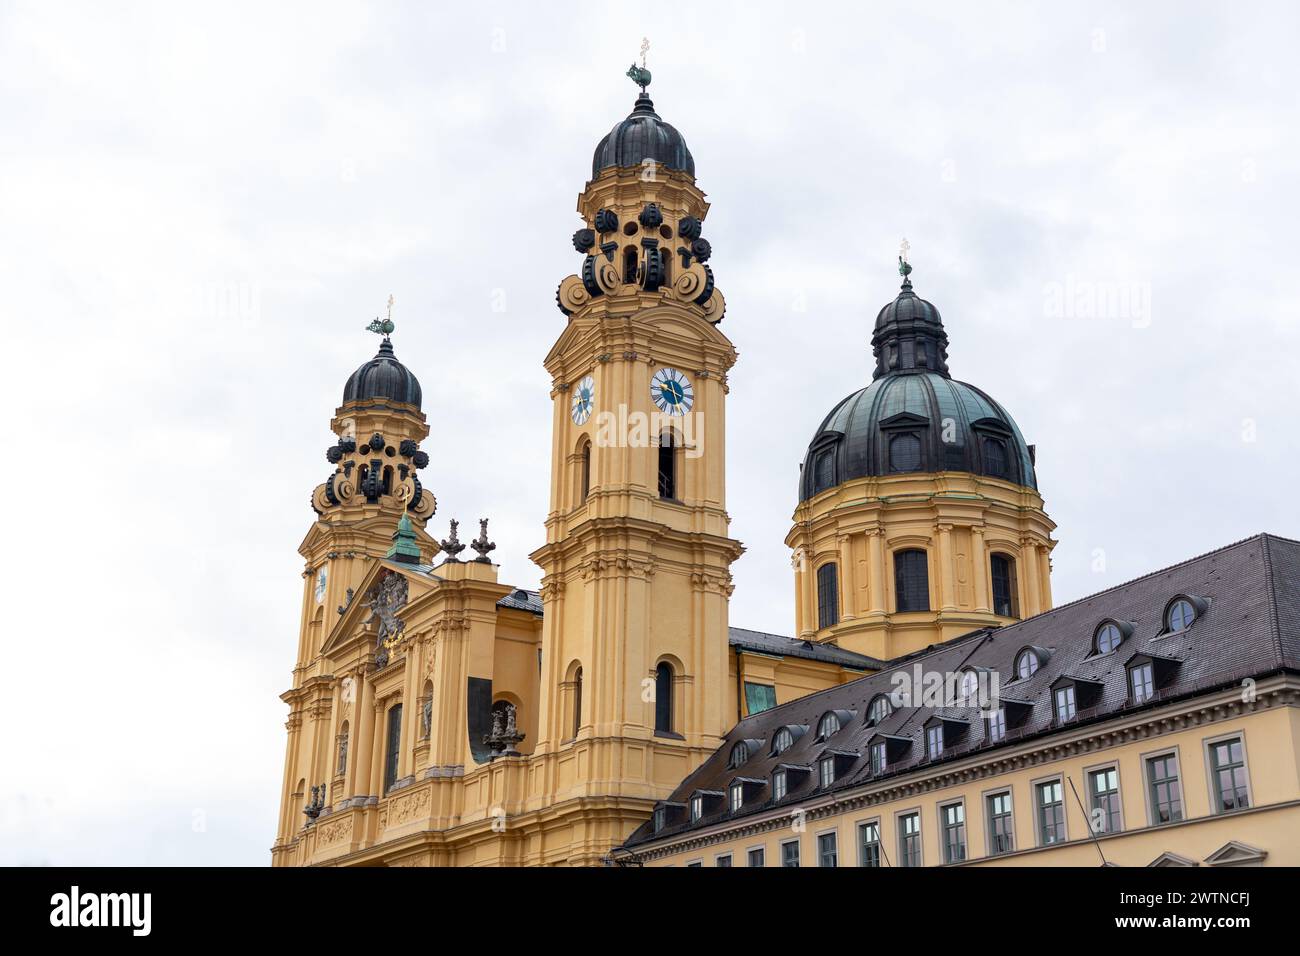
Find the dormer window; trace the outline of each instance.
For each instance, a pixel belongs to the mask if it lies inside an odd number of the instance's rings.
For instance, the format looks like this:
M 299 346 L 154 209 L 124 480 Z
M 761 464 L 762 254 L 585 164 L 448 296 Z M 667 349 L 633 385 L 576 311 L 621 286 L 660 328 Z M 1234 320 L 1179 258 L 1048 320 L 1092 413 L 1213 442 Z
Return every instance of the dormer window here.
M 1055 690 L 1055 703 L 1054 708 L 1056 720 L 1061 723 L 1072 719 L 1077 715 L 1077 705 L 1074 685 L 1065 685 Z
M 818 724 L 817 739 L 823 741 L 838 733 L 842 728 L 847 719 L 851 719 L 851 712 L 829 711 L 821 719 Z
M 743 783 L 739 781 L 734 781 L 729 788 L 729 808 L 732 813 L 739 811 L 743 807 L 744 799 L 744 792 Z
M 1124 639 L 1124 634 L 1116 623 L 1108 621 L 1103 623 L 1097 630 L 1094 637 L 1094 653 L 1099 654 L 1108 653 L 1118 647 Z
M 885 741 L 881 741 L 871 745 L 869 752 L 870 756 L 871 774 L 878 775 L 883 773 L 887 766 L 887 750 Z
M 741 741 L 734 745 L 729 756 L 728 765 L 728 769 L 737 769 L 747 762 L 750 756 L 748 747 L 745 741 Z
M 704 800 L 702 795 L 696 794 L 691 797 L 690 802 L 690 819 L 692 823 L 697 822 L 703 817 L 703 810 Z
M 820 450 L 815 456 L 813 468 L 813 495 L 817 494 L 834 486 L 835 482 L 834 451 L 834 446 Z
M 1166 631 L 1177 632 L 1185 630 L 1193 623 L 1196 617 L 1196 610 L 1191 601 L 1185 598 L 1179 598 L 1170 605 L 1165 618 Z
M 926 737 L 927 757 L 932 760 L 936 759 L 942 755 L 944 746 L 944 741 L 943 724 L 940 722 L 926 729 Z
M 657 833 L 663 830 L 666 824 L 667 809 L 661 806 L 655 808 L 653 812 L 653 830 Z
M 975 670 L 967 669 L 962 674 L 959 686 L 959 702 L 963 705 L 970 706 L 976 701 L 978 693 L 979 677 Z
M 818 772 L 819 786 L 824 789 L 829 787 L 835 781 L 835 758 L 829 755 L 820 759 L 818 763 Z
M 886 695 L 882 694 L 874 698 L 869 706 L 868 713 L 868 720 L 871 725 L 877 724 L 892 712 L 892 706 L 889 699 Z
M 1048 651 L 1030 645 L 1019 652 L 1015 660 L 1015 667 L 1016 679 L 1023 680 L 1028 678 L 1035 674 L 1041 665 L 1048 658 Z
M 1006 444 L 999 438 L 984 438 L 983 443 L 985 473 L 990 476 L 1003 479 L 1008 477 L 1009 469 Z
M 1132 666 L 1129 670 L 1129 685 L 1132 702 L 1138 704 L 1154 698 L 1154 671 L 1151 661 Z
M 780 755 L 790 748 L 793 744 L 793 737 L 791 731 L 787 728 L 781 728 L 774 737 L 773 747 L 772 751 L 773 755 Z
M 788 781 L 787 772 L 783 769 L 777 769 L 772 776 L 772 784 L 773 800 L 778 802 L 784 799 L 788 791 Z
M 896 473 L 913 472 L 921 469 L 921 442 L 919 437 L 912 433 L 904 433 L 893 436 L 889 443 L 889 457 L 890 471 Z

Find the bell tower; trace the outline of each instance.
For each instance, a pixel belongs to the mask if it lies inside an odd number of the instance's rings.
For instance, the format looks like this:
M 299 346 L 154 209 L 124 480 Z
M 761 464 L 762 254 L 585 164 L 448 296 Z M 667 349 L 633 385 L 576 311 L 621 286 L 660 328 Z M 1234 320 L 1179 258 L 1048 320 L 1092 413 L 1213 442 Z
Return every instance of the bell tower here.
M 571 240 L 582 259 L 579 271 L 561 282 L 556 297 L 566 325 L 544 362 L 552 377 L 553 444 L 546 544 L 531 555 L 544 572 L 540 728 L 535 760 L 544 765 L 544 805 L 578 799 L 608 802 L 610 813 L 595 833 L 588 817 L 587 850 L 603 852 L 649 815 L 652 805 L 714 750 L 734 720 L 726 707 L 730 565 L 744 550 L 730 535 L 725 499 L 725 409 L 728 373 L 738 355 L 718 326 L 726 307 L 709 265 L 711 246 L 702 235 L 708 204 L 694 180 L 694 160 L 679 132 L 660 118 L 646 91 L 651 74 L 635 64 L 628 73 L 642 88 L 631 113 L 598 144 L 591 179 L 577 201 L 583 223 Z

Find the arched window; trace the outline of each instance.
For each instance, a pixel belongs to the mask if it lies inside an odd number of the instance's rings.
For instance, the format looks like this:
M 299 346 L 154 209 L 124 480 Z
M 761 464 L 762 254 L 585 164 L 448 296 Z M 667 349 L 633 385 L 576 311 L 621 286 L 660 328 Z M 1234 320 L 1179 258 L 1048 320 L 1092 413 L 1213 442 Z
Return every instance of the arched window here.
M 1099 654 L 1107 653 L 1118 647 L 1122 642 L 1123 636 L 1118 626 L 1112 622 L 1106 622 L 1097 629 L 1094 640 L 1095 652 Z
M 675 434 L 671 429 L 667 429 L 660 435 L 658 453 L 658 489 L 660 498 L 672 500 L 677 499 L 677 463 Z
M 731 750 L 728 762 L 729 769 L 736 769 L 744 765 L 749 760 L 749 749 L 747 744 L 743 741 L 735 744 Z
M 1000 439 L 992 438 L 985 438 L 982 443 L 985 471 L 987 475 L 1004 479 L 1008 477 L 1009 467 L 1006 444 Z
M 1184 598 L 1179 598 L 1171 604 L 1166 615 L 1166 630 L 1173 632 L 1185 630 L 1192 624 L 1196 616 L 1196 611 L 1192 603 Z
M 834 448 L 828 448 L 820 451 L 816 454 L 814 461 L 813 486 L 813 493 L 816 494 L 834 486 Z
M 673 708 L 674 674 L 672 666 L 667 661 L 657 664 L 655 675 L 655 732 L 671 733 L 673 729 Z
M 906 550 L 894 553 L 897 612 L 929 611 L 928 569 L 926 552 L 921 550 Z
M 793 744 L 793 735 L 789 729 L 782 727 L 775 735 L 773 739 L 773 755 L 780 755 L 790 748 Z
M 992 555 L 990 559 L 993 597 L 993 609 L 995 614 L 1006 617 L 1018 617 L 1018 613 L 1014 559 L 1007 555 L 998 553 Z
M 571 725 L 571 736 L 576 738 L 581 725 L 582 709 L 583 672 L 580 665 L 574 673 L 573 682 L 573 703 Z
M 838 598 L 837 565 L 832 562 L 820 566 L 817 571 L 818 623 L 819 628 L 829 627 L 838 623 Z
M 895 435 L 889 442 L 889 463 L 891 472 L 910 472 L 920 470 L 921 466 L 921 442 L 917 435 L 910 433 Z
M 386 794 L 396 782 L 399 769 L 401 740 L 402 703 L 397 703 L 388 710 L 387 743 L 383 790 Z
M 336 775 L 342 775 L 346 773 L 347 765 L 349 738 L 349 721 L 344 721 L 341 728 L 337 744 L 337 758 Z
M 385 466 L 382 475 L 382 491 L 384 495 L 390 495 L 392 492 L 393 466 Z
M 588 497 L 590 489 L 591 465 L 591 441 L 586 441 L 582 448 L 580 466 L 580 503 L 585 503 Z
M 882 694 L 875 697 L 870 704 L 868 711 L 868 720 L 871 725 L 877 724 L 892 712 L 892 706 L 887 696 Z
M 636 247 L 632 246 L 627 246 L 624 251 L 624 283 L 636 283 L 638 270 L 638 255 Z
M 838 715 L 832 711 L 823 716 L 819 723 L 817 732 L 820 739 L 824 740 L 838 732 L 841 728 L 841 723 Z
M 665 247 L 660 250 L 661 274 L 661 286 L 666 286 L 671 285 L 671 256 L 669 248 Z
M 1017 658 L 1015 667 L 1016 673 L 1018 679 L 1025 679 L 1033 675 L 1038 669 L 1040 665 L 1039 659 L 1036 653 L 1031 650 L 1027 649 L 1021 652 Z

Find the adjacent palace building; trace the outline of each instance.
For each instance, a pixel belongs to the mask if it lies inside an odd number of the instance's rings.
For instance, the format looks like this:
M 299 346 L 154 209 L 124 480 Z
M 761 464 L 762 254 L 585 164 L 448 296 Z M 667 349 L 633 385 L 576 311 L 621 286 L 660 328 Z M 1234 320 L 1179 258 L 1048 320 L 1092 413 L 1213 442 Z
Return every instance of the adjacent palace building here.
M 1041 865 L 1212 866 L 1300 864 L 1300 542 L 1263 534 L 1059 608 L 1051 605 L 1052 524 L 1037 486 L 1034 453 L 1005 409 L 981 389 L 952 379 L 940 311 L 914 293 L 905 260 L 902 289 L 875 319 L 871 381 L 836 405 L 816 427 L 801 472 L 791 530 L 797 617 L 791 637 L 730 627 L 731 565 L 744 550 L 729 533 L 724 447 L 728 381 L 738 354 L 720 326 L 726 309 L 703 232 L 708 207 L 683 136 L 658 116 L 637 68 L 635 109 L 598 143 L 573 239 L 580 266 L 556 291 L 563 326 L 544 363 L 552 378 L 553 430 L 545 540 L 531 555 L 543 572 L 540 594 L 500 582 L 486 525 L 431 534 L 436 499 L 420 482 L 428 427 L 417 377 L 396 358 L 385 320 L 379 352 L 351 375 L 331 421 L 330 474 L 311 496 L 316 519 L 305 538 L 301 628 L 288 703 L 287 746 L 274 865 L 498 865 L 815 866 Z

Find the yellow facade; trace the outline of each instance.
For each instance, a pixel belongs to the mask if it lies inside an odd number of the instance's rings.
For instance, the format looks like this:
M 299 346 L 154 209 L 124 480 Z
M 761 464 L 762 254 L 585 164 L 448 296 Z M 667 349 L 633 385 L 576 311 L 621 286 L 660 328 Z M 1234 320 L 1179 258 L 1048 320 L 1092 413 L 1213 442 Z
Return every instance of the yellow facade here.
M 993 478 L 958 471 L 865 477 L 846 482 L 798 505 L 786 543 L 795 553 L 796 634 L 806 639 L 822 641 L 887 661 L 983 627 L 998 626 L 1051 609 L 1050 562 L 1054 524 L 1046 515 L 1042 498 L 1034 489 Z M 894 555 L 905 549 L 919 549 L 928 554 L 930 610 L 898 612 L 894 591 Z M 1015 600 L 1011 617 L 994 614 L 989 560 L 994 553 L 1009 556 L 1014 563 Z M 828 563 L 838 564 L 840 583 L 838 624 L 819 627 L 816 570 Z

